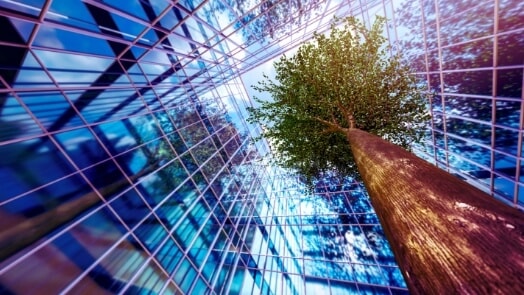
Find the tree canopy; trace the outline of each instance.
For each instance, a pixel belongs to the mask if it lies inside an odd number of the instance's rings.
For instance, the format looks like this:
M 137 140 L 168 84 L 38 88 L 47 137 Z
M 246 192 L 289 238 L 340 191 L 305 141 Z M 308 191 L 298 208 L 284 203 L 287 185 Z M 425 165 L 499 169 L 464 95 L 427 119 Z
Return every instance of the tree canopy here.
M 256 108 L 250 108 L 250 121 L 260 123 L 264 128 L 264 137 L 268 139 L 273 150 L 277 154 L 276 161 L 283 167 L 295 169 L 309 180 L 328 170 L 337 172 L 342 176 L 356 171 L 346 134 L 348 129 L 357 128 L 380 136 L 405 148 L 409 148 L 410 144 L 420 140 L 423 134 L 423 123 L 428 119 L 425 114 L 426 102 L 415 79 L 407 65 L 401 61 L 400 55 L 391 55 L 382 32 L 385 19 L 379 16 L 369 30 L 358 19 L 351 18 L 335 19 L 328 35 L 315 34 L 313 40 L 300 46 L 296 54 L 290 57 L 284 56 L 274 63 L 276 76 L 274 81 L 266 76 L 253 88 L 260 92 L 268 92 L 272 97 L 271 102 L 253 98 L 260 105 Z

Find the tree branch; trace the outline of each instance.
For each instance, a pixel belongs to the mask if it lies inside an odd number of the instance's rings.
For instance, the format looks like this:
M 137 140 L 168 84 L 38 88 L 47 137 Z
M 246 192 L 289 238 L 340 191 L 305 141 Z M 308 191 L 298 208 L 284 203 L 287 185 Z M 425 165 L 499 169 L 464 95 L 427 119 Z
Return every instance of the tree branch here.
M 323 133 L 326 132 L 334 131 L 335 132 L 341 132 L 345 134 L 347 133 L 347 128 L 344 128 L 342 127 L 338 124 L 316 117 L 313 117 L 315 120 L 329 127 L 329 128 L 323 131 Z
M 354 121 L 354 116 L 352 114 L 348 114 L 347 118 L 348 120 L 349 125 L 349 129 L 353 129 L 356 128 L 355 119 Z
M 334 132 L 332 133 L 337 132 L 342 132 L 339 128 L 335 127 L 330 127 L 326 129 L 325 129 L 320 132 L 320 134 L 328 134 Z
M 355 122 L 354 118 L 353 113 L 343 106 L 341 102 L 338 99 L 337 101 L 337 105 L 341 110 L 345 117 L 347 118 L 349 127 L 347 128 L 351 129 L 355 128 Z

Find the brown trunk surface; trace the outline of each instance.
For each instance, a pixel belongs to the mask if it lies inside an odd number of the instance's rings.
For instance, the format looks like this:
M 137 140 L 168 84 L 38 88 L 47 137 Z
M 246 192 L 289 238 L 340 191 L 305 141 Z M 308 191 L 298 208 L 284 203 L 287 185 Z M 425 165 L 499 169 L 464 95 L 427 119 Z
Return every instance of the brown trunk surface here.
M 412 294 L 515 294 L 524 292 L 524 213 L 510 207 L 452 175 L 434 166 L 401 148 L 378 137 L 357 129 L 350 129 L 347 134 L 357 165 L 376 211 Z

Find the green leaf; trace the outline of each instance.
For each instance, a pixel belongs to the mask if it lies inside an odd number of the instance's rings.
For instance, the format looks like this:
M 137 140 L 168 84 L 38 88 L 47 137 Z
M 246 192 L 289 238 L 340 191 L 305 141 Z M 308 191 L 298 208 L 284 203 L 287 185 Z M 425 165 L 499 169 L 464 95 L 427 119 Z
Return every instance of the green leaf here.
M 294 56 L 282 56 L 274 65 L 276 75 L 275 82 L 266 76 L 254 88 L 260 92 L 268 92 L 272 97 L 272 101 L 265 101 L 255 98 L 261 107 L 248 109 L 250 114 L 249 121 L 259 123 L 265 127 L 264 137 L 268 139 L 280 165 L 287 168 L 295 169 L 309 180 L 326 171 L 335 171 L 342 175 L 352 174 L 356 171 L 349 145 L 345 133 L 354 121 L 356 128 L 381 136 L 405 148 L 422 138 L 424 130 L 421 126 L 427 121 L 426 108 L 426 100 L 408 66 L 403 63 L 400 55 L 391 55 L 382 32 L 385 21 L 384 17 L 377 17 L 375 23 L 368 29 L 356 19 L 351 18 L 335 19 L 328 35 L 314 34 L 314 41 L 301 45 Z

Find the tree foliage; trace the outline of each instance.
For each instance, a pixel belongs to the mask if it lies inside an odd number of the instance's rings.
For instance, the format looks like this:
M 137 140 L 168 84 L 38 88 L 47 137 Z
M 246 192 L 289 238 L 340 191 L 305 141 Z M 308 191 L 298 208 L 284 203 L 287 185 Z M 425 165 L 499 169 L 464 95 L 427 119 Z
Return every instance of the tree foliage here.
M 267 92 L 273 97 L 272 102 L 254 98 L 261 105 L 257 108 L 250 108 L 250 121 L 261 123 L 265 130 L 263 136 L 269 140 L 273 150 L 278 155 L 276 161 L 283 167 L 295 169 L 310 180 L 321 173 L 330 170 L 346 175 L 355 171 L 349 144 L 346 138 L 347 129 L 357 128 L 380 136 L 405 148 L 409 147 L 412 142 L 420 140 L 423 134 L 422 125 L 426 119 L 425 110 L 425 100 L 408 66 L 402 62 L 399 55 L 390 56 L 385 37 L 381 34 L 385 19 L 378 16 L 376 21 L 369 30 L 355 18 L 337 19 L 333 22 L 329 35 L 315 34 L 313 42 L 302 45 L 293 57 L 282 56 L 274 65 L 276 74 L 275 81 L 264 75 L 264 80 L 253 87 L 260 92 Z

